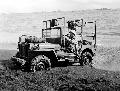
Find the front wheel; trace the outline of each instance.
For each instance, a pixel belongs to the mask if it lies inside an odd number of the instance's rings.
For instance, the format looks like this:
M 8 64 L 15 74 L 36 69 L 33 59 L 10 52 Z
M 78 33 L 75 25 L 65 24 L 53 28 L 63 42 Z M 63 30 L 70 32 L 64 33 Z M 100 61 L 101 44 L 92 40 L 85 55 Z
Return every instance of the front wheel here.
M 36 71 L 47 70 L 51 68 L 51 66 L 50 59 L 47 57 L 43 55 L 40 55 L 32 59 L 31 64 L 31 71 L 36 72 Z
M 90 51 L 86 51 L 82 53 L 81 56 L 81 61 L 83 62 L 81 62 L 83 66 L 86 65 L 92 66 L 92 57 L 93 57 L 92 53 L 88 52 Z

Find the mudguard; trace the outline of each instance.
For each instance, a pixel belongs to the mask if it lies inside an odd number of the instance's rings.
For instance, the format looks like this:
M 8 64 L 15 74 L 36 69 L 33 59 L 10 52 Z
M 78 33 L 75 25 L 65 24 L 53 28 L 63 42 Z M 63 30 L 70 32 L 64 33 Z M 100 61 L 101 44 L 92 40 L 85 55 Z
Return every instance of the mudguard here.
M 44 55 L 49 58 L 51 63 L 51 67 L 55 67 L 58 63 L 58 59 L 54 50 L 48 49 L 42 49 L 44 50 L 39 50 L 29 51 L 28 54 L 28 60 L 31 60 L 35 57 L 39 55 Z

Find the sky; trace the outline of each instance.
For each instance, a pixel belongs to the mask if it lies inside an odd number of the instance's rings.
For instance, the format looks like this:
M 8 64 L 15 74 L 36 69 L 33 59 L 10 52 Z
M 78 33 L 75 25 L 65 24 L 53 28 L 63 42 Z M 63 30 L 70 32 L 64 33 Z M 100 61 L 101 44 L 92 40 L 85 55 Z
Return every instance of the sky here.
M 92 9 L 107 8 L 120 8 L 120 0 L 0 0 L 0 13 L 10 13 L 17 12 L 17 13 L 21 12 L 19 13 L 23 12 L 21 13 L 28 12 L 34 12 L 49 11 L 59 11 L 57 10 L 64 11 L 68 11 L 79 10 Z

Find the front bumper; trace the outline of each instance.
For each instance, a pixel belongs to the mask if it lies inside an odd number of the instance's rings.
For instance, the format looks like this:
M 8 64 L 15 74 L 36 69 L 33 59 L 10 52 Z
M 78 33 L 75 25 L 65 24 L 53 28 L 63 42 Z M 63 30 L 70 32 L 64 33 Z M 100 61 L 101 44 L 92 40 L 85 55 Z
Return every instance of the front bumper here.
M 21 66 L 25 65 L 26 61 L 23 59 L 15 57 L 12 57 L 11 60 L 14 60 L 12 61 L 17 62 L 21 64 Z

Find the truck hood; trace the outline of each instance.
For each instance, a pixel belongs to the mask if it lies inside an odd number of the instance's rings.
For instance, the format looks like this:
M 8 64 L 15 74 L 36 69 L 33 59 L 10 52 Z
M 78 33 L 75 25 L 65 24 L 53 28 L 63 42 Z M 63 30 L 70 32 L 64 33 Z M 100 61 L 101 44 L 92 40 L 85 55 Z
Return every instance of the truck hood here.
M 58 44 L 54 44 L 48 43 L 39 43 L 35 44 L 31 43 L 30 45 L 31 47 L 39 45 L 39 49 L 51 49 L 58 50 L 62 47 Z
M 40 48 L 44 48 L 45 50 L 45 48 L 49 49 L 60 48 L 60 45 L 58 44 L 46 43 L 40 43 L 39 46 Z

